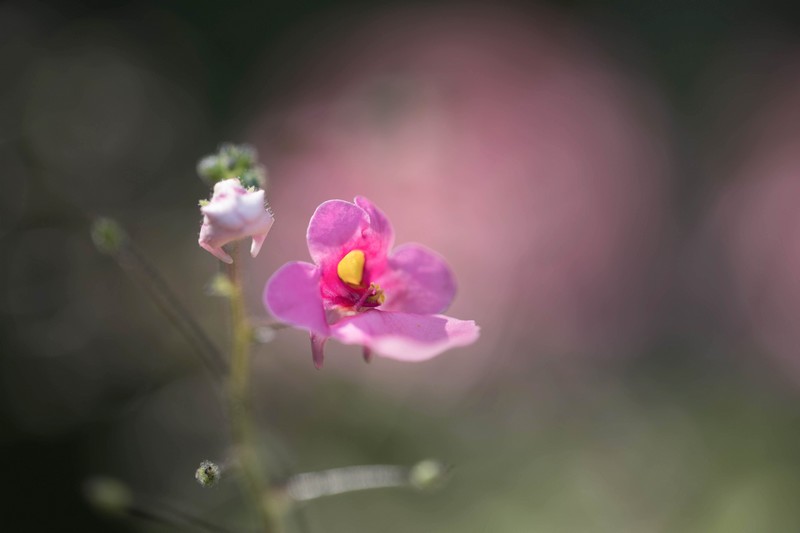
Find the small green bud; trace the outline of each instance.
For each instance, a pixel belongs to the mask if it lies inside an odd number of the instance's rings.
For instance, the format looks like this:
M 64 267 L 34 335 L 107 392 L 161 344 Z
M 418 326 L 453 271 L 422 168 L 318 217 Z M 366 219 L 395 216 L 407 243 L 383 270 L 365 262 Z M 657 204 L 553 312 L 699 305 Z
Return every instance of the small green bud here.
M 98 477 L 87 481 L 84 487 L 84 494 L 89 503 L 101 511 L 113 514 L 123 513 L 127 511 L 133 503 L 133 497 L 127 486 L 115 479 Z
M 211 487 L 217 484 L 221 477 L 221 470 L 218 465 L 208 460 L 203 460 L 195 473 L 195 477 L 199 484 L 205 487 Z
M 245 188 L 264 188 L 266 181 L 266 173 L 265 168 L 259 165 L 251 169 L 249 169 L 241 173 L 238 177 L 240 181 Z
M 258 326 L 253 329 L 253 340 L 260 344 L 266 344 L 271 342 L 275 339 L 276 335 L 275 328 L 268 326 Z
M 219 153 L 228 159 L 231 167 L 247 168 L 257 164 L 257 155 L 255 150 L 252 146 L 245 144 L 237 145 L 233 143 L 223 143 L 219 149 Z
M 103 253 L 112 255 L 118 252 L 125 242 L 127 237 L 121 226 L 114 219 L 103 217 L 99 217 L 93 222 L 91 230 L 91 237 L 93 242 L 99 251 Z
M 218 273 L 213 276 L 207 288 L 208 295 L 230 298 L 236 289 L 230 278 L 226 275 L 222 273 Z
M 247 145 L 238 145 L 230 143 L 224 143 L 219 148 L 217 153 L 204 157 L 198 162 L 197 171 L 201 178 L 210 185 L 227 179 L 238 178 L 245 188 L 251 187 L 264 188 L 266 184 L 266 171 L 263 166 L 258 163 L 255 149 Z
M 220 168 L 217 155 L 211 155 L 204 157 L 198 162 L 197 171 L 201 178 L 210 183 L 214 183 L 221 180 L 223 175 L 224 169 Z
M 432 459 L 428 459 L 420 462 L 413 466 L 409 473 L 409 481 L 412 486 L 417 489 L 422 490 L 436 489 L 442 486 L 448 470 L 445 465 L 438 461 Z

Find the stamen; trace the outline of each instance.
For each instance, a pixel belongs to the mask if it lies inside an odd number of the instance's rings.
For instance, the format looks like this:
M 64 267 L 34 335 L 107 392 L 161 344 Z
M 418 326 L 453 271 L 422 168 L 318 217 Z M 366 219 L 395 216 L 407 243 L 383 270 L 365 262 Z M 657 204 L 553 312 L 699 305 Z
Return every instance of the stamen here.
M 385 299 L 385 294 L 378 284 L 374 283 L 370 283 L 370 287 L 366 290 L 355 304 L 354 307 L 357 311 L 361 311 L 363 307 L 371 308 L 376 307 L 384 303 Z
M 374 283 L 370 283 L 368 291 L 369 295 L 366 299 L 367 304 L 372 304 L 376 306 L 381 305 L 385 302 L 385 294 L 378 284 Z
M 363 251 L 359 250 L 352 250 L 341 259 L 337 266 L 337 273 L 339 278 L 345 283 L 353 287 L 361 287 L 362 285 L 365 260 L 365 255 Z

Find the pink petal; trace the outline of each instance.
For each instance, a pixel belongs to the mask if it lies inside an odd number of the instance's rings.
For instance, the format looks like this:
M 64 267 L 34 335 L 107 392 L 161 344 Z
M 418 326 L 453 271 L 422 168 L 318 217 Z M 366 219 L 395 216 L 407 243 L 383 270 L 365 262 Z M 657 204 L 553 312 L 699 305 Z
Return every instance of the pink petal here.
M 435 252 L 421 245 L 415 244 L 405 244 L 396 248 L 388 258 L 388 271 L 376 281 L 385 292 L 387 302 L 380 308 L 387 311 L 398 311 L 411 313 L 432 314 L 443 312 L 453 300 L 456 290 L 456 284 L 452 272 L 444 259 Z
M 329 200 L 319 205 L 311 218 L 307 232 L 307 241 L 310 254 L 315 263 L 321 266 L 341 259 L 342 251 L 362 239 L 362 233 L 369 227 L 369 216 L 366 211 L 355 205 L 341 200 Z
M 250 252 L 252 257 L 256 257 L 260 251 L 267 236 L 266 233 L 259 235 L 253 235 L 252 239 L 251 248 Z
M 472 321 L 464 321 L 441 315 L 423 315 L 372 310 L 342 320 L 331 326 L 331 336 L 343 343 L 362 345 L 380 355 L 397 360 L 413 362 L 427 360 L 453 347 L 468 345 L 476 341 L 479 335 L 479 327 Z
M 264 291 L 264 302 L 267 309 L 273 316 L 282 321 L 289 324 L 326 337 L 329 332 L 320 292 L 319 284 L 320 272 L 314 265 L 302 262 L 291 262 L 284 265 L 270 277 Z
M 201 247 L 209 252 L 220 260 L 227 264 L 232 264 L 233 260 L 231 256 L 225 252 L 222 248 L 218 246 L 214 246 L 204 240 L 202 232 L 198 243 Z
M 207 217 L 209 221 L 213 221 L 213 223 L 221 228 L 228 229 L 238 229 L 242 224 L 241 217 L 237 211 L 237 197 L 232 196 L 214 200 L 211 204 L 201 207 L 201 213 Z
M 382 256 L 386 256 L 394 243 L 394 230 L 389 220 L 383 212 L 374 205 L 371 201 L 366 198 L 358 195 L 354 200 L 356 205 L 366 211 L 369 216 L 369 231 L 372 235 L 370 237 L 379 243 L 374 250 Z
M 260 189 L 243 195 L 239 198 L 239 212 L 241 217 L 245 220 L 249 222 L 257 220 L 263 216 L 266 210 L 265 206 L 266 202 L 264 190 Z
M 318 370 L 322 368 L 324 360 L 324 347 L 328 337 L 321 336 L 311 333 L 310 339 L 312 351 L 312 360 L 315 367 Z

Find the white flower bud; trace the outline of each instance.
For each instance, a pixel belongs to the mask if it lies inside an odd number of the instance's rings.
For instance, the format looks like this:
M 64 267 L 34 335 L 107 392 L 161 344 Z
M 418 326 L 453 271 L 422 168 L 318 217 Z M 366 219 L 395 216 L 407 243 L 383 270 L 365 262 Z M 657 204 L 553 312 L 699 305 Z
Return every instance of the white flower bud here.
M 242 186 L 238 179 L 228 179 L 217 183 L 210 201 L 201 206 L 201 212 L 204 216 L 198 241 L 199 245 L 227 264 L 234 261 L 222 248 L 226 243 L 252 236 L 251 255 L 256 257 L 274 221 L 272 213 L 266 203 L 264 190 L 258 189 L 249 191 Z

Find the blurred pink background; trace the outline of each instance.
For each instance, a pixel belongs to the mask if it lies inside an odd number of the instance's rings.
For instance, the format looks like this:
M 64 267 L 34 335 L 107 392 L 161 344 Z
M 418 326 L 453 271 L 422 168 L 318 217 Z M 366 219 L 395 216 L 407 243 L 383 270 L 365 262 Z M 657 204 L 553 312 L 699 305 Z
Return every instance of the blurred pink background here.
M 450 314 L 477 320 L 484 330 L 477 346 L 445 355 L 437 364 L 470 368 L 477 377 L 486 366 L 512 369 L 535 357 L 582 355 L 596 357 L 630 354 L 650 332 L 663 284 L 659 266 L 668 234 L 670 151 L 668 128 L 658 96 L 651 87 L 606 58 L 592 38 L 565 18 L 542 10 L 531 15 L 491 8 L 466 8 L 456 11 L 418 8 L 391 11 L 351 26 L 342 19 L 335 34 L 316 34 L 313 48 L 285 79 L 265 66 L 265 75 L 288 97 L 265 108 L 250 132 L 276 180 L 269 194 L 277 219 L 260 267 L 268 272 L 285 260 L 308 257 L 302 236 L 313 208 L 324 199 L 366 195 L 386 211 L 395 225 L 399 242 L 419 241 L 444 254 L 452 264 L 461 288 Z
M 736 129 L 734 135 L 721 138 L 711 166 L 720 179 L 700 243 L 718 242 L 720 254 L 716 256 L 720 269 L 729 272 L 727 280 L 716 294 L 719 298 L 716 311 L 728 319 L 728 346 L 734 353 L 753 345 L 762 353 L 771 358 L 760 362 L 775 362 L 795 380 L 800 380 L 800 325 L 800 208 L 800 71 L 796 64 L 797 48 L 784 50 L 780 59 L 769 64 L 757 63 L 755 53 L 750 65 L 752 91 L 743 93 L 741 79 L 720 90 L 721 97 L 728 100 L 728 114 L 744 126 Z

